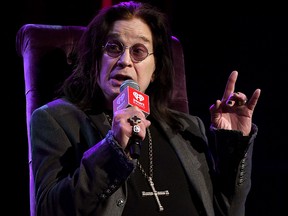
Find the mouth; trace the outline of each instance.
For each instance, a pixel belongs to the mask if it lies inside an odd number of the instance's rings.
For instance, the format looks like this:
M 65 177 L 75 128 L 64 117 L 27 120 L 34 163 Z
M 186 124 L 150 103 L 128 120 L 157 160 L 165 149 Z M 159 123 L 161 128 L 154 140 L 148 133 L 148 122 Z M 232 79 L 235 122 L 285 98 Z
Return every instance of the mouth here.
M 119 74 L 116 75 L 111 77 L 110 76 L 110 80 L 112 80 L 113 86 L 117 86 L 121 87 L 120 86 L 125 80 L 132 79 L 130 76 Z

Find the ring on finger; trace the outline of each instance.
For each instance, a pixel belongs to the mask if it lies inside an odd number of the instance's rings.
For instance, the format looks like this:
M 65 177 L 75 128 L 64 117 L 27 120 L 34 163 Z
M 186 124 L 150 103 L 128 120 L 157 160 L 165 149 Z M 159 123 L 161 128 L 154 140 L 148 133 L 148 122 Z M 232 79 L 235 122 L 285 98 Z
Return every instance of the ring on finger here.
M 141 129 L 139 125 L 133 125 L 132 127 L 132 131 L 133 135 L 138 135 L 138 134 L 141 130 Z
M 128 120 L 128 123 L 129 121 L 132 126 L 139 124 L 137 123 L 141 123 L 141 118 L 137 117 L 139 116 L 133 115 L 135 116 L 131 116 Z
M 239 106 L 245 105 L 247 103 L 247 99 L 243 100 L 245 101 L 238 101 L 237 105 L 238 103 L 238 107 Z

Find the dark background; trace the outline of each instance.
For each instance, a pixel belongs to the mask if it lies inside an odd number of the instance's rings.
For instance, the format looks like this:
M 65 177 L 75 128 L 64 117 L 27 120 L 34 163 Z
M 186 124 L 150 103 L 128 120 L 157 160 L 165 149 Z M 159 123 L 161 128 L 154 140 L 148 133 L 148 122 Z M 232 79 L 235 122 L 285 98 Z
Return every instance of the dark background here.
M 217 99 L 221 99 L 228 76 L 232 70 L 239 70 L 239 75 L 235 91 L 244 91 L 249 98 L 256 88 L 262 88 L 262 93 L 254 114 L 253 121 L 259 126 L 259 132 L 255 143 L 253 161 L 252 188 L 247 201 L 247 216 L 275 216 L 288 215 L 287 205 L 288 185 L 287 128 L 287 93 L 285 89 L 288 69 L 288 35 L 287 31 L 288 21 L 288 14 L 281 10 L 267 13 L 259 10 L 236 12 L 234 7 L 220 10 L 208 4 L 201 6 L 179 0 L 155 0 L 151 2 L 169 15 L 174 35 L 179 38 L 183 46 L 185 58 L 190 112 L 201 117 L 209 128 L 209 106 Z M 2 6 L 2 11 L 6 13 L 2 18 L 2 35 L 4 47 L 2 51 L 2 106 L 3 150 L 1 167 L 2 193 L 6 215 L 29 216 L 28 163 L 25 111 L 24 76 L 23 77 L 22 59 L 16 54 L 15 45 L 15 38 L 17 30 L 26 23 L 54 24 L 61 25 L 87 25 L 101 5 L 101 0 L 88 1 L 62 0 L 36 0 L 18 0 Z

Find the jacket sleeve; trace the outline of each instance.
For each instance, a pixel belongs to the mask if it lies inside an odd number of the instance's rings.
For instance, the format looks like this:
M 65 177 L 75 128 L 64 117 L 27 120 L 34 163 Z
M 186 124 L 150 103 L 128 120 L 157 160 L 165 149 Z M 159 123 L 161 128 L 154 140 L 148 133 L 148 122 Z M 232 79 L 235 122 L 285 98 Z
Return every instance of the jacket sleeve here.
M 215 151 L 213 152 L 215 165 L 214 188 L 215 196 L 215 205 L 217 205 L 219 210 L 219 215 L 241 216 L 245 215 L 245 202 L 251 187 L 252 154 L 253 150 L 254 140 L 257 134 L 258 130 L 257 126 L 253 123 L 251 132 L 249 136 L 243 136 L 240 131 L 226 130 L 218 130 L 214 128 L 210 128 L 214 135 L 215 143 Z
M 113 138 L 109 132 L 99 143 L 94 142 L 95 130 L 87 120 L 84 114 L 79 112 L 74 113 L 66 107 L 55 112 L 52 110 L 44 107 L 37 110 L 32 114 L 31 123 L 32 166 L 35 180 L 36 201 L 37 215 L 45 216 L 84 215 L 92 215 L 102 203 L 121 186 L 134 169 L 134 164 L 126 156 L 124 152 Z

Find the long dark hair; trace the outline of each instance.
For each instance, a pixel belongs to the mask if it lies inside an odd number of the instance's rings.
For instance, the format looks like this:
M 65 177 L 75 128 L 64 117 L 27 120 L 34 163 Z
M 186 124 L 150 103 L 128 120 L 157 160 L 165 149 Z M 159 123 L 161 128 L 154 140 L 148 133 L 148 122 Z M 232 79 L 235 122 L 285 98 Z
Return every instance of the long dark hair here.
M 171 45 L 171 32 L 167 16 L 158 9 L 147 3 L 143 3 L 132 1 L 128 2 L 122 2 L 111 7 L 103 8 L 88 25 L 86 30 L 80 40 L 78 45 L 76 66 L 71 76 L 66 79 L 61 90 L 64 96 L 84 110 L 95 109 L 103 109 L 103 107 L 99 107 L 99 101 L 104 98 L 102 91 L 97 83 L 99 76 L 102 53 L 103 55 L 102 47 L 114 22 L 118 20 L 128 20 L 135 17 L 139 18 L 149 26 L 152 33 L 154 55 L 156 64 L 156 68 L 154 73 L 155 79 L 149 86 L 145 93 L 149 95 L 151 115 L 156 119 L 167 122 L 174 130 L 180 129 L 181 125 L 176 118 L 171 114 L 168 108 L 169 100 L 172 97 L 174 72 Z M 98 104 L 93 104 L 98 101 Z

